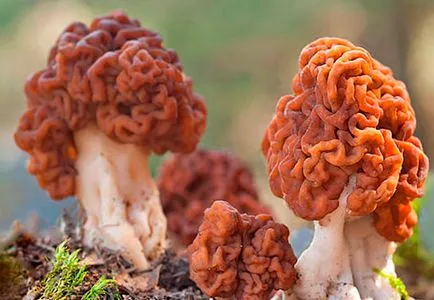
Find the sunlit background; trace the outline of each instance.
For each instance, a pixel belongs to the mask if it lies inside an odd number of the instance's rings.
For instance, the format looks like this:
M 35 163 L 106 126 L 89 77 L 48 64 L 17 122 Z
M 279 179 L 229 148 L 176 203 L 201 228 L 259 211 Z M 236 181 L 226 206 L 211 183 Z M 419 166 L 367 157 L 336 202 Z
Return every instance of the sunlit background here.
M 260 152 L 260 140 L 279 96 L 290 92 L 291 77 L 295 74 L 298 55 L 304 45 L 321 36 L 336 36 L 346 38 L 366 48 L 379 60 L 393 69 L 397 77 L 407 83 L 417 115 L 418 125 L 417 132 L 430 158 L 434 158 L 434 113 L 434 1 L 422 0 L 370 0 L 366 1 L 348 0 L 311 0 L 297 1 L 227 0 L 91 1 L 50 1 L 0 0 L 0 229 L 6 229 L 15 218 L 26 219 L 30 214 L 39 213 L 43 226 L 53 225 L 61 209 L 75 204 L 72 199 L 59 202 L 52 201 L 38 188 L 35 180 L 26 173 L 24 154 L 15 147 L 12 137 L 17 120 L 25 105 L 23 86 L 26 76 L 44 66 L 48 50 L 64 27 L 71 22 L 77 20 L 88 22 L 95 17 L 120 8 L 141 21 L 143 25 L 161 33 L 167 47 L 176 49 L 187 74 L 193 78 L 196 91 L 205 96 L 209 113 L 207 130 L 201 146 L 230 149 L 254 168 L 264 202 L 272 204 L 278 217 L 293 227 L 302 225 L 290 216 L 282 201 L 273 197 L 268 190 L 263 159 Z M 434 229 L 434 202 L 429 194 L 421 209 L 421 226 L 419 233 L 423 246 L 434 251 L 434 238 L 429 229 Z M 154 171 L 160 160 L 153 160 Z

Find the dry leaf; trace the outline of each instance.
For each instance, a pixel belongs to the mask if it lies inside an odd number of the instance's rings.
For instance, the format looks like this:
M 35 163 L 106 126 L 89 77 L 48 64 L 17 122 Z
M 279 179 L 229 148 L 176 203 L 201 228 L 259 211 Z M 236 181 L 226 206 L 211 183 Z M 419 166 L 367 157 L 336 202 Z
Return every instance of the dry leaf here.
M 117 284 L 127 289 L 133 293 L 144 292 L 148 291 L 154 288 L 158 285 L 159 277 L 161 266 L 158 266 L 152 270 L 152 271 L 133 276 L 126 272 L 123 272 L 117 275 L 115 279 Z

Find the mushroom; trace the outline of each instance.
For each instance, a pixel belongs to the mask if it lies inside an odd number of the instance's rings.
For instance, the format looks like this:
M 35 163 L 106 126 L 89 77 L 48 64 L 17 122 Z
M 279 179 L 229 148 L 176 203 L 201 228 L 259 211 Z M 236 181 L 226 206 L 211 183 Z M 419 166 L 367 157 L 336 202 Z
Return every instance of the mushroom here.
M 190 264 L 190 275 L 202 291 L 211 297 L 222 297 L 232 299 L 268 299 L 279 290 L 289 290 L 295 282 L 295 268 L 296 258 L 288 241 L 289 231 L 285 225 L 274 222 L 271 216 L 262 214 L 254 216 L 240 213 L 226 201 L 215 201 L 210 208 L 206 209 L 198 234 L 188 249 Z
M 410 205 L 414 199 L 422 196 L 424 183 L 428 172 L 428 160 L 423 151 L 420 141 L 413 135 L 416 125 L 415 115 L 404 83 L 395 79 L 390 69 L 373 59 L 367 51 L 345 40 L 337 38 L 321 38 L 306 46 L 302 51 L 299 60 L 299 71 L 292 81 L 293 94 L 281 97 L 262 142 L 262 150 L 267 159 L 270 188 L 276 196 L 283 198 L 296 215 L 304 219 L 314 221 L 315 234 L 311 245 L 299 258 L 296 268 L 300 276 L 294 288 L 299 299 L 358 299 L 362 298 L 385 299 L 400 299 L 397 294 L 384 279 L 374 273 L 373 267 L 395 275 L 392 257 L 397 242 L 402 242 L 410 236 L 418 218 Z
M 163 47 L 161 37 L 156 33 L 140 26 L 139 21 L 130 18 L 122 12 L 115 12 L 106 16 L 94 19 L 89 27 L 79 22 L 72 23 L 63 31 L 50 51 L 46 68 L 33 74 L 26 82 L 27 110 L 22 116 L 15 134 L 16 144 L 30 155 L 27 171 L 35 176 L 41 188 L 45 189 L 54 200 L 76 195 L 87 217 L 83 227 L 85 244 L 89 246 L 97 244 L 119 251 L 139 269 L 147 269 L 150 261 L 158 257 L 164 247 L 166 234 L 166 220 L 161 207 L 158 191 L 149 171 L 148 160 L 150 153 L 162 154 L 168 151 L 187 153 L 193 151 L 205 129 L 206 121 L 206 108 L 201 98 L 192 92 L 192 80 L 184 74 L 176 52 Z
M 164 212 L 167 217 L 169 230 L 178 236 L 181 243 L 187 246 L 194 240 L 201 222 L 204 210 L 208 207 L 217 199 L 224 199 L 241 212 L 251 214 L 269 213 L 268 209 L 260 203 L 253 176 L 249 168 L 235 156 L 227 152 L 215 150 L 200 149 L 190 154 L 175 154 L 163 162 L 160 168 L 157 183 Z

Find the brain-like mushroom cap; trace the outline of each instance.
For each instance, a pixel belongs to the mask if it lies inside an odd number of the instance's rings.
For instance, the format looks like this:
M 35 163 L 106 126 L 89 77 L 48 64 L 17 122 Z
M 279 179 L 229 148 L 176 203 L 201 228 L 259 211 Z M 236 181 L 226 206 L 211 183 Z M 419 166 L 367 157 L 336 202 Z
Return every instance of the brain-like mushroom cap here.
M 140 26 L 137 20 L 129 18 L 121 12 L 117 12 L 95 19 L 89 27 L 79 22 L 69 25 L 61 34 L 50 52 L 46 68 L 32 75 L 28 80 L 25 87 L 28 108 L 21 118 L 15 137 L 17 145 L 31 156 L 28 169 L 31 174 L 35 175 L 41 187 L 47 190 L 52 198 L 59 199 L 74 194 L 76 172 L 74 166 L 76 151 L 73 139 L 73 132 L 84 127 L 89 122 L 95 122 L 105 134 L 121 143 L 134 143 L 158 154 L 170 151 L 186 153 L 193 151 L 205 129 L 206 121 L 206 108 L 200 97 L 193 93 L 191 79 L 184 74 L 176 53 L 163 47 L 161 38 L 158 34 Z
M 176 154 L 165 160 L 160 168 L 157 183 L 163 208 L 168 220 L 168 226 L 170 230 L 178 235 L 182 244 L 189 245 L 196 236 L 205 209 L 210 207 L 214 200 L 224 199 L 241 212 L 250 214 L 271 213 L 268 209 L 259 202 L 257 191 L 252 174 L 248 167 L 236 157 L 227 152 L 201 149 L 189 154 Z
M 279 289 L 288 290 L 294 285 L 296 274 L 294 267 L 296 258 L 288 241 L 289 231 L 286 225 L 275 223 L 269 215 L 260 215 L 254 216 L 240 213 L 225 201 L 215 201 L 210 208 L 205 211 L 205 216 L 199 230 L 197 237 L 188 249 L 190 264 L 190 275 L 202 291 L 212 297 L 233 297 L 237 299 L 269 299 L 271 295 Z
M 262 143 L 262 149 L 268 163 L 269 183 L 274 194 L 284 198 L 296 215 L 309 220 L 318 220 L 337 208 L 339 196 L 353 173 L 356 177 L 356 187 L 348 199 L 348 210 L 353 215 L 366 215 L 374 212 L 378 232 L 390 240 L 401 241 L 408 237 L 417 220 L 411 205 L 412 200 L 421 196 L 428 169 L 428 162 L 419 140 L 413 136 L 416 125 L 415 117 L 405 85 L 393 77 L 391 70 L 372 58 L 366 50 L 355 46 L 346 40 L 335 38 L 321 38 L 311 43 L 302 50 L 299 60 L 299 71 L 292 81 L 293 94 L 284 96 L 278 102 L 274 116 L 268 127 Z

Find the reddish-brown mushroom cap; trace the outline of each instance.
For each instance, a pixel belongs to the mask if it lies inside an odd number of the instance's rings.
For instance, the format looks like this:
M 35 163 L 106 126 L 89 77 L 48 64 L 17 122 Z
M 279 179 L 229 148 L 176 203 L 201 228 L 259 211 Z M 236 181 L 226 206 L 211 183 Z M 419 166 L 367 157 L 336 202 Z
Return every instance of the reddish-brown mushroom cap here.
M 262 215 L 254 216 L 240 213 L 228 203 L 224 201 L 215 201 L 210 208 L 205 211 L 205 215 L 197 236 L 193 243 L 188 248 L 190 263 L 190 274 L 192 278 L 203 292 L 212 297 L 233 297 L 237 299 L 268 299 L 275 292 L 280 289 L 287 290 L 291 288 L 295 281 L 295 268 L 296 258 L 288 241 L 289 231 L 285 225 L 275 223 L 269 215 Z
M 416 198 L 423 196 L 423 188 L 426 177 L 426 170 L 428 170 L 428 161 L 423 151 L 419 140 L 413 136 L 405 142 L 397 141 L 398 146 L 403 154 L 404 158 L 404 162 L 401 171 L 400 179 L 398 183 L 396 191 L 389 202 L 377 208 L 374 212 L 375 225 L 378 232 L 389 239 L 398 242 L 403 242 L 412 235 L 413 228 L 417 223 L 417 215 L 412 206 L 411 202 Z
M 401 241 L 409 236 L 416 221 L 411 206 L 411 200 L 421 196 L 428 169 L 428 162 L 419 140 L 413 136 L 416 125 L 415 117 L 405 85 L 394 78 L 391 71 L 373 58 L 365 49 L 357 47 L 345 40 L 334 38 L 321 38 L 306 46 L 301 53 L 299 60 L 299 71 L 292 81 L 293 95 L 286 95 L 279 100 L 274 117 L 268 127 L 262 143 L 262 150 L 267 159 L 270 186 L 274 194 L 285 199 L 296 215 L 309 220 L 319 220 L 337 208 L 339 196 L 352 174 L 356 174 L 356 187 L 348 198 L 348 209 L 352 215 L 365 215 L 375 212 L 376 226 L 380 234 L 391 240 Z
M 220 151 L 201 149 L 187 155 L 175 154 L 163 162 L 157 179 L 157 183 L 163 208 L 168 220 L 168 228 L 180 237 L 180 241 L 187 245 L 191 243 L 196 236 L 205 209 L 211 206 L 214 200 L 224 199 L 241 212 L 250 214 L 271 213 L 268 209 L 259 202 L 258 195 L 252 174 L 248 167 L 236 157 L 228 153 Z
M 79 22 L 69 25 L 61 34 L 50 52 L 46 68 L 32 75 L 28 80 L 25 87 L 28 109 L 21 118 L 15 137 L 17 145 L 31 156 L 28 169 L 31 174 L 35 175 L 41 187 L 47 190 L 52 198 L 59 199 L 75 194 L 75 178 L 76 172 L 74 166 L 76 151 L 73 139 L 73 132 L 84 127 L 90 122 L 95 122 L 105 134 L 121 143 L 134 143 L 158 154 L 170 151 L 186 153 L 193 151 L 205 129 L 206 117 L 206 108 L 201 98 L 193 93 L 191 79 L 184 74 L 176 53 L 163 47 L 161 38 L 158 34 L 140 26 L 139 21 L 129 18 L 121 12 L 116 12 L 106 16 L 95 19 L 89 27 Z

